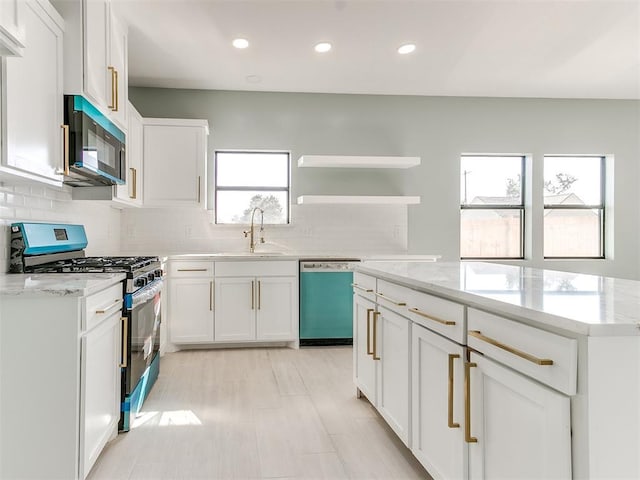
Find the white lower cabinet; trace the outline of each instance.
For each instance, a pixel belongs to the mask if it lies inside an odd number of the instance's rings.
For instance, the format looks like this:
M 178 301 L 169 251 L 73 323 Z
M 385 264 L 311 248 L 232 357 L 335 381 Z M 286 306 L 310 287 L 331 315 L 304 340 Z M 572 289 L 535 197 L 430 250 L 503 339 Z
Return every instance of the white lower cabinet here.
M 373 357 L 373 352 L 371 342 L 371 319 L 376 306 L 374 302 L 359 295 L 356 290 L 354 294 L 353 323 L 353 348 L 354 382 L 359 392 L 363 394 L 374 407 L 377 403 L 376 390 L 376 361 Z
M 255 279 L 243 277 L 231 278 L 220 278 L 216 280 L 217 315 L 214 338 L 218 341 L 239 341 L 254 340 L 256 332 L 255 311 Z
M 465 358 L 465 348 L 417 324 L 412 324 L 412 378 L 411 382 L 412 408 L 412 452 L 435 479 L 467 479 L 467 448 L 464 438 L 463 366 Z
M 202 343 L 213 342 L 214 335 L 213 279 L 205 278 L 178 278 L 170 281 L 169 295 L 170 299 L 170 338 L 173 343 Z
M 467 366 L 470 385 L 469 406 L 470 410 L 469 479 L 568 479 L 572 478 L 571 465 L 571 422 L 569 397 L 499 364 L 481 355 L 471 352 L 470 361 Z

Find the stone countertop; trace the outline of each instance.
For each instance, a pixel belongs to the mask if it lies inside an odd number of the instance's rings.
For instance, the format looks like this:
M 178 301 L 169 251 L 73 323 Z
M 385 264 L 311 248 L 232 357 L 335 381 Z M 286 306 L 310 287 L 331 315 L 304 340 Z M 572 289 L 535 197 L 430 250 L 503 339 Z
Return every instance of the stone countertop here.
M 368 262 L 355 266 L 357 271 L 412 288 L 463 303 L 469 306 L 503 315 L 534 325 L 548 326 L 576 334 L 592 336 L 640 336 L 640 281 L 608 277 L 480 262 L 448 262 L 436 263 L 414 262 Z
M 50 296 L 54 297 L 71 296 L 77 297 L 91 295 L 107 288 L 127 278 L 124 273 L 78 273 L 50 274 L 0 274 L 0 296 Z
M 242 260 L 337 260 L 348 259 L 366 261 L 414 261 L 418 262 L 425 261 L 431 262 L 436 261 L 441 257 L 437 255 L 388 254 L 375 254 L 357 255 L 346 253 L 335 253 L 335 254 L 311 252 L 257 252 L 253 253 L 245 252 L 228 252 L 224 253 L 195 253 L 167 255 L 168 260 L 210 260 L 219 261 Z

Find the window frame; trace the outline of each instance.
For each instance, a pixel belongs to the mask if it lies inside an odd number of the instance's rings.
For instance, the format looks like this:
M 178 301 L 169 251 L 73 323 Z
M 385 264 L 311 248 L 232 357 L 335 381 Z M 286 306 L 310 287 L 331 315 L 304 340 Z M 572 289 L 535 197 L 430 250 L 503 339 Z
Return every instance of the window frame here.
M 600 222 L 599 234 L 600 256 L 547 256 L 544 252 L 544 237 L 542 248 L 543 260 L 599 260 L 606 259 L 606 236 L 605 232 L 606 224 L 606 155 L 585 154 L 587 155 L 567 154 L 549 154 L 543 156 L 543 179 L 544 177 L 544 160 L 547 158 L 600 158 L 600 205 L 547 205 L 544 200 L 544 194 L 542 203 L 543 211 L 543 236 L 544 234 L 544 226 L 545 212 L 548 210 L 599 210 L 600 214 L 599 216 Z
M 460 161 L 465 157 L 519 157 L 521 166 L 520 181 L 520 203 L 516 204 L 491 204 L 475 205 L 460 203 L 460 209 L 461 215 L 464 210 L 520 210 L 520 235 L 519 256 L 515 257 L 465 257 L 460 255 L 461 260 L 525 260 L 525 233 L 526 223 L 525 219 L 526 213 L 525 203 L 526 193 L 526 155 L 522 154 L 472 154 L 468 153 L 460 155 Z
M 291 219 L 291 152 L 282 150 L 238 150 L 222 149 L 214 151 L 213 201 L 214 205 L 214 216 L 216 225 L 243 225 L 239 223 L 224 223 L 218 221 L 218 199 L 217 195 L 218 191 L 264 191 L 268 192 L 277 191 L 282 191 L 286 192 L 286 222 L 279 224 L 264 224 L 273 226 L 282 225 L 291 225 Z M 234 186 L 218 186 L 218 154 L 279 154 L 287 156 L 287 183 L 286 187 L 265 187 L 240 185 Z

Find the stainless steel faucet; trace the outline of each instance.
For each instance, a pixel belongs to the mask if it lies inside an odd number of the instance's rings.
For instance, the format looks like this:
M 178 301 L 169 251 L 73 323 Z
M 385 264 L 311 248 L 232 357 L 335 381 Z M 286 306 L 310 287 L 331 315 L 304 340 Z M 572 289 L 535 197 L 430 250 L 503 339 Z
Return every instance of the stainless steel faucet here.
M 255 207 L 252 212 L 251 217 L 251 221 L 250 230 L 244 231 L 243 232 L 245 239 L 250 234 L 250 253 L 254 253 L 256 245 L 254 234 L 254 220 L 255 212 L 259 211 L 261 215 L 260 232 L 260 243 L 265 243 L 264 234 L 264 228 L 263 224 L 264 220 L 264 212 L 260 207 Z

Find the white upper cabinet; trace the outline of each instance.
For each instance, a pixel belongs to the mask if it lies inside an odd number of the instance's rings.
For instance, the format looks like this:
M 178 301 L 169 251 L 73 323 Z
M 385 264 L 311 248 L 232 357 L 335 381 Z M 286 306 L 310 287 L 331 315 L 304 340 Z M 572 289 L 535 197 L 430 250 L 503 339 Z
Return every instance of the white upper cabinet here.
M 420 165 L 421 161 L 421 157 L 393 156 L 357 156 L 335 155 L 305 155 L 298 158 L 298 167 L 346 168 L 388 168 L 405 169 Z
M 126 108 L 128 96 L 127 87 L 127 27 L 112 14 L 110 0 L 55 0 L 54 4 L 65 20 L 64 60 L 65 64 L 64 93 L 83 95 L 123 131 L 127 130 Z
M 0 3 L 0 56 L 22 56 L 25 44 L 25 28 L 24 17 L 26 0 L 2 0 Z
M 5 80 L 2 86 L 2 95 L 5 106 L 3 120 L 2 136 L 5 140 L 3 147 L 1 173 L 55 185 L 62 185 L 62 176 L 57 173 L 61 167 L 62 155 L 62 131 L 60 127 L 63 121 L 63 21 L 47 0 L 40 1 L 30 0 L 24 4 L 22 19 L 29 34 L 23 56 L 4 58 L 3 63 Z
M 116 195 L 114 200 L 120 203 L 137 207 L 142 206 L 143 192 L 143 119 L 130 102 L 126 106 L 128 109 L 128 126 L 126 150 L 127 169 L 126 174 L 126 184 L 114 186 Z

